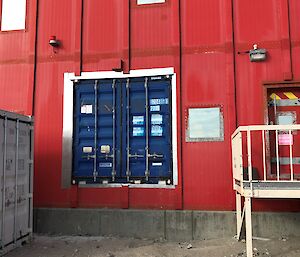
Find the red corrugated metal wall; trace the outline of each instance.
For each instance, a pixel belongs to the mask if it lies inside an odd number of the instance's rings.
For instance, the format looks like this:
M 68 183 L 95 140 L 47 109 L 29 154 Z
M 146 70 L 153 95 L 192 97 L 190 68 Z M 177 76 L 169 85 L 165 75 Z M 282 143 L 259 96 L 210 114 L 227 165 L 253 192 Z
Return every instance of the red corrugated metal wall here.
M 231 176 L 230 169 L 230 139 L 231 133 L 235 128 L 234 91 L 233 42 L 232 34 L 231 1 L 222 1 L 214 0 L 212 1 L 182 1 L 182 21 L 183 25 L 182 30 L 182 47 L 183 51 L 182 62 L 182 92 L 183 104 L 182 115 L 184 119 L 183 124 L 182 137 L 185 138 L 187 123 L 187 111 L 189 107 L 194 107 L 221 106 L 224 118 L 224 134 L 225 138 L 224 142 L 199 142 L 191 143 L 184 142 L 183 147 L 184 196 L 184 207 L 188 209 L 213 209 L 220 210 L 233 208 L 233 197 Z
M 299 55 L 297 55 L 297 37 L 299 42 L 299 38 L 300 34 L 297 30 L 298 24 L 296 20 L 300 13 L 300 7 L 299 2 L 292 0 L 286 0 L 244 1 L 234 0 L 234 33 L 235 37 L 236 53 L 245 51 L 251 49 L 253 44 L 258 44 L 259 47 L 268 49 L 268 61 L 260 63 L 250 63 L 247 54 L 235 54 L 236 66 L 237 119 L 239 125 L 258 124 L 264 124 L 265 120 L 265 111 L 266 105 L 264 97 L 264 82 L 270 82 L 299 81 L 300 77 L 299 71 Z M 276 200 L 276 204 L 271 201 L 258 200 L 254 202 L 254 208 L 258 210 L 299 210 L 299 201 L 287 200 Z M 253 148 L 260 143 L 258 142 L 253 142 Z M 261 156 L 256 157 L 261 158 Z
M 34 66 L 35 48 L 36 18 L 36 0 L 32 0 L 27 3 L 27 8 L 26 31 L 20 31 L 0 32 L 0 90 L 1 94 L 0 99 L 0 108 L 3 109 L 13 111 L 24 114 L 31 114 L 32 110 L 33 96 Z M 2 10 L 1 6 L 2 2 L 0 0 L 0 10 Z
M 36 81 L 35 104 L 35 181 L 35 204 L 38 206 L 70 206 L 71 194 L 71 190 L 61 190 L 61 178 L 62 130 L 62 116 L 63 76 L 64 72 L 72 72 L 79 71 L 80 61 L 80 29 L 81 5 L 81 1 L 56 1 L 39 0 L 39 7 L 38 33 L 37 48 L 37 66 Z M 62 41 L 62 46 L 54 53 L 53 48 L 49 46 L 48 42 L 51 35 L 55 35 Z
M 234 208 L 234 194 L 232 188 L 230 136 L 237 125 L 263 124 L 265 110 L 263 81 L 300 80 L 300 37 L 298 17 L 300 13 L 300 3 L 296 0 L 254 0 L 250 1 L 228 0 L 168 0 L 163 4 L 137 6 L 136 0 L 91 0 L 87 1 L 79 0 L 28 0 L 27 31 L 7 32 L 0 32 L 0 108 L 31 114 L 34 102 L 35 128 L 35 207 L 92 207 L 178 209 L 230 210 Z M 179 184 L 175 189 L 131 189 L 127 187 L 117 188 L 81 188 L 61 189 L 61 181 L 63 76 L 64 72 L 99 71 L 109 71 L 120 66 L 120 60 L 124 61 L 126 73 L 131 69 L 174 67 L 177 75 L 178 140 Z M 189 107 L 207 107 L 220 105 L 224 119 L 224 130 L 225 140 L 221 142 L 186 142 L 187 116 Z M 251 49 L 254 43 L 268 50 L 268 61 L 261 63 L 250 63 L 248 54 L 236 54 Z M 291 210 L 299 209 L 296 201 L 274 205 L 261 201 L 255 205 L 257 209 L 284 209 L 289 205 Z M 54 52 L 47 42 L 52 34 L 62 41 L 61 47 Z M 35 14 L 38 2 L 38 20 Z M 36 38 L 36 19 L 38 22 Z

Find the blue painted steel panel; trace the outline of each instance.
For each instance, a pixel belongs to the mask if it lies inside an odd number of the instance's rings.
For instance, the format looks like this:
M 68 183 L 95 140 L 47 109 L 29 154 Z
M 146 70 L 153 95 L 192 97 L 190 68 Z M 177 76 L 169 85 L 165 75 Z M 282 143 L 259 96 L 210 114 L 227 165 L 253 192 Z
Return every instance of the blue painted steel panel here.
M 75 88 L 74 129 L 74 157 L 73 178 L 78 181 L 97 182 L 104 180 L 111 182 L 129 183 L 135 180 L 140 180 L 145 183 L 156 183 L 160 180 L 172 180 L 172 154 L 171 79 L 167 77 L 141 78 L 96 80 L 87 80 L 79 82 Z
M 94 139 L 95 131 L 95 96 L 94 83 L 96 83 L 92 81 L 88 81 L 82 87 L 80 83 L 75 86 L 75 99 L 76 103 L 74 110 L 74 130 L 73 153 L 74 158 L 73 167 L 74 165 L 73 173 L 74 177 L 89 177 L 93 175 L 93 155 L 95 155 Z M 93 107 L 90 113 L 84 112 L 83 109 L 87 106 Z M 91 148 L 91 151 L 84 153 L 84 147 Z

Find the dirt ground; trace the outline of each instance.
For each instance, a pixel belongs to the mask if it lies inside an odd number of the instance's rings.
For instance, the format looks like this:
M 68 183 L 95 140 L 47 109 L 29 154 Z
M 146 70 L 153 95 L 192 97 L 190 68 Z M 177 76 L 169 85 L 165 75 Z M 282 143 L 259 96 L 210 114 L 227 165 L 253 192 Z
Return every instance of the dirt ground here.
M 244 242 L 237 242 L 234 238 L 230 238 L 214 240 L 199 241 L 179 242 L 169 242 L 162 240 L 127 239 L 115 238 L 93 237 L 56 237 L 34 236 L 33 242 L 15 250 L 7 254 L 6 257 L 22 257 L 26 256 L 31 257 L 193 257 L 241 257 L 246 255 L 245 252 L 246 246 Z M 254 241 L 254 256 L 261 256 L 300 257 L 300 238 L 279 238 L 266 241 L 261 239 Z

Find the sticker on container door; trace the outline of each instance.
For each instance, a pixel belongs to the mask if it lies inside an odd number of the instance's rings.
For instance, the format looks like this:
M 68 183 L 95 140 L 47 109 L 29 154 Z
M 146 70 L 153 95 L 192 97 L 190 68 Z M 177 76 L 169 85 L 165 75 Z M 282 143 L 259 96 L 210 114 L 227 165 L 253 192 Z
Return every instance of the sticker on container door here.
M 144 116 L 133 116 L 133 121 L 132 119 L 133 125 L 144 125 Z
M 93 147 L 89 147 L 85 146 L 87 147 L 83 147 L 82 151 L 84 152 L 82 153 L 92 153 L 93 151 Z
M 99 163 L 99 167 L 102 168 L 112 168 L 112 163 L 108 162 L 104 162 L 106 163 Z
M 164 164 L 161 162 L 156 162 L 151 164 L 153 165 L 151 166 L 162 166 Z
M 139 137 L 144 136 L 144 128 L 142 127 L 133 127 L 133 137 Z
M 150 105 L 167 105 L 169 102 L 168 98 L 153 98 L 155 99 L 150 99 Z
M 162 136 L 163 134 L 163 127 L 158 125 L 153 125 L 155 126 L 151 126 L 151 136 Z
M 160 110 L 160 105 L 153 105 L 155 106 L 150 106 L 150 111 L 153 112 L 159 112 Z
M 163 120 L 163 116 L 159 114 L 152 114 L 151 117 L 151 124 L 154 125 L 161 125 Z
M 93 112 L 93 105 L 82 105 L 81 108 L 81 114 L 92 114 Z

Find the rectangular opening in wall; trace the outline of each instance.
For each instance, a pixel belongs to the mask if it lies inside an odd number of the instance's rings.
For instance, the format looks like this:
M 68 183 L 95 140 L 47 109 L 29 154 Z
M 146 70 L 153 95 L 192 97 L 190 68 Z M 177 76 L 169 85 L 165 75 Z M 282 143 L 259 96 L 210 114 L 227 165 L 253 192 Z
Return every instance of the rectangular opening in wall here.
M 188 119 L 187 140 L 188 142 L 207 141 L 224 141 L 223 116 L 220 107 L 210 107 L 208 108 L 188 108 Z
M 266 135 L 266 159 L 271 161 L 267 169 L 268 175 L 276 178 L 278 169 L 280 172 L 280 178 L 290 178 L 291 174 L 290 165 L 292 162 L 293 170 L 293 177 L 299 177 L 300 171 L 300 150 L 298 147 L 300 140 L 300 136 L 299 131 L 295 130 L 283 129 L 284 130 L 270 131 Z M 300 122 L 300 88 L 298 84 L 290 85 L 268 85 L 266 92 L 267 120 L 267 124 L 272 125 L 278 125 L 283 126 L 299 124 Z
M 2 5 L 1 26 L 1 31 L 25 30 L 26 10 L 26 0 L 2 0 Z
M 172 107 L 172 76 L 156 76 L 154 77 L 138 77 L 111 79 L 100 79 L 82 80 L 76 83 L 74 88 L 75 102 L 74 108 L 73 149 L 73 183 L 100 184 L 119 183 L 173 185 L 173 176 Z

